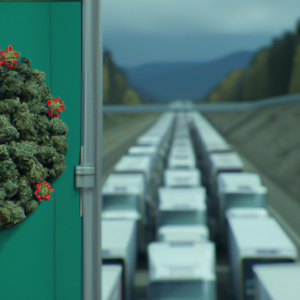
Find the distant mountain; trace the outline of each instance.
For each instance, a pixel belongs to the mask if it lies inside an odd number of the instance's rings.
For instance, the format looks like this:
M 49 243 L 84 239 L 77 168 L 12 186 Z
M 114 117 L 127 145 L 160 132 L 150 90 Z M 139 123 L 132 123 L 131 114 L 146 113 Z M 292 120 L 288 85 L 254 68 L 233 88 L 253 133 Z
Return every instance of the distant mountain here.
M 179 98 L 188 99 L 194 101 L 204 96 L 222 80 L 228 73 L 237 68 L 246 68 L 253 56 L 254 52 L 247 51 L 239 52 L 208 62 L 178 62 L 158 63 L 146 64 L 141 66 L 128 68 L 129 67 L 123 67 L 131 85 L 134 86 L 136 91 L 140 90 L 151 95 L 160 102 L 167 102 Z
M 132 85 L 131 84 L 132 89 L 138 94 L 140 101 L 143 104 L 156 104 L 160 102 L 153 94 L 139 87 Z

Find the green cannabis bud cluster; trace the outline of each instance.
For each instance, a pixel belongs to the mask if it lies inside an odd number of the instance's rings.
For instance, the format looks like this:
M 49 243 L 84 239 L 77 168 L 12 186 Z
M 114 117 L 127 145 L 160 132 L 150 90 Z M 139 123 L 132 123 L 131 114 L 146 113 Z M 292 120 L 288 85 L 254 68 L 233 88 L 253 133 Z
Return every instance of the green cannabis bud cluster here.
M 53 98 L 45 82 L 45 73 L 31 69 L 30 60 L 23 57 L 22 63 L 9 68 L 0 65 L 0 229 L 8 229 L 23 220 L 37 208 L 40 202 L 35 193 L 37 185 L 42 184 L 46 178 L 57 178 L 64 172 L 66 165 L 64 158 L 68 146 L 66 138 L 69 128 L 59 117 L 51 116 L 47 113 L 49 100 Z

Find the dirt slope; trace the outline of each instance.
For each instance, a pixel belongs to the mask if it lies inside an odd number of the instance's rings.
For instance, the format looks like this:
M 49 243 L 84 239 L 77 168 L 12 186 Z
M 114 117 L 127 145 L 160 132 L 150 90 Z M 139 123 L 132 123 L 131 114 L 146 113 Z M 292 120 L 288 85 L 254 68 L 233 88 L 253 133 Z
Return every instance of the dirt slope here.
M 293 103 L 245 112 L 207 113 L 203 114 L 228 141 L 230 143 L 247 158 L 262 171 L 285 189 L 289 193 L 300 202 L 300 103 Z

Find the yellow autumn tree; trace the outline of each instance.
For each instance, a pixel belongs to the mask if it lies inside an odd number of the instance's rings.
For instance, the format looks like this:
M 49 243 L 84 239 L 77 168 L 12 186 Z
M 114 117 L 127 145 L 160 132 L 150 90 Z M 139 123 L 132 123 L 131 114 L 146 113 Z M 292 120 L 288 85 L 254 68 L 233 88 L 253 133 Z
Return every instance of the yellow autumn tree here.
M 140 104 L 140 101 L 138 96 L 133 90 L 129 89 L 127 89 L 124 94 L 123 99 L 123 103 L 127 105 L 136 105 Z
M 220 101 L 219 92 L 216 90 L 212 92 L 209 96 L 209 101 L 215 103 Z
M 228 74 L 222 81 L 220 85 L 216 88 L 209 94 L 208 99 L 211 102 L 225 102 L 240 101 L 242 100 L 243 92 L 243 85 L 245 73 L 245 70 L 240 68 L 241 69 L 236 69 Z

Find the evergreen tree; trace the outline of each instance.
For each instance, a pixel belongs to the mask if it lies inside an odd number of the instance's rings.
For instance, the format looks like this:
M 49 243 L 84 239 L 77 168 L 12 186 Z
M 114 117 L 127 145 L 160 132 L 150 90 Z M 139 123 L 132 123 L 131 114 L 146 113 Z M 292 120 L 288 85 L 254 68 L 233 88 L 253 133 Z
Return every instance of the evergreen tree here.
M 244 87 L 243 94 L 243 100 L 246 101 L 256 100 L 270 97 L 270 48 L 262 48 L 253 59 L 249 67 L 246 72 L 245 77 Z
M 293 59 L 295 52 L 295 35 L 291 33 L 286 33 L 281 40 L 274 39 L 271 47 L 270 48 L 270 96 L 275 96 L 287 94 L 291 77 L 293 65 Z
M 299 21 L 297 26 L 296 35 L 296 50 L 293 59 L 293 66 L 292 70 L 291 77 L 288 89 L 288 93 L 291 94 L 296 93 L 300 93 L 300 21 Z

